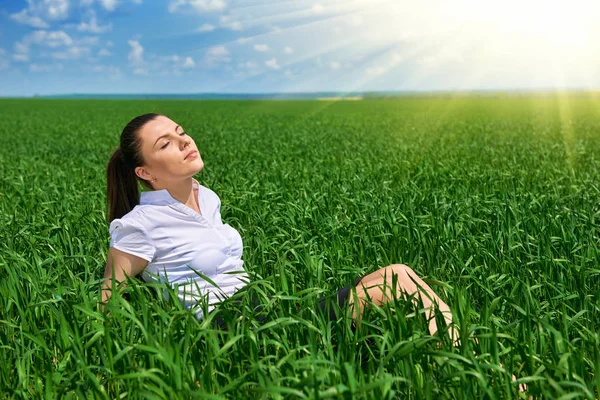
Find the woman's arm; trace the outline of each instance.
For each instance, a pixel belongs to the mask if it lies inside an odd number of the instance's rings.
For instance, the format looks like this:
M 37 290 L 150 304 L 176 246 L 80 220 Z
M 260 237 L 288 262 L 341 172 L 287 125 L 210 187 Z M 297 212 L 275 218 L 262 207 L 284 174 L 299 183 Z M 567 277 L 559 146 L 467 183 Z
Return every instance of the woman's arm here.
M 125 281 L 126 275 L 131 276 L 137 275 L 143 271 L 148 264 L 148 261 L 144 259 L 116 249 L 112 247 L 109 250 L 107 258 L 107 262 L 104 274 L 104 281 L 102 287 L 102 299 L 103 307 L 109 299 L 112 294 L 112 280 L 115 279 L 115 287 L 120 282 Z M 113 265 L 114 267 L 114 274 L 113 271 Z

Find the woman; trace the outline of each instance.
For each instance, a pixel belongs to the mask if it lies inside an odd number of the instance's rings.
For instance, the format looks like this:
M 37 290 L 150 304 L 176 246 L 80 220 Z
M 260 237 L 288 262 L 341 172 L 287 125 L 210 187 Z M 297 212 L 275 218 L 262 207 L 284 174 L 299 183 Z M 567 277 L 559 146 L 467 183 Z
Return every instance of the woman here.
M 111 294 L 112 281 L 125 281 L 125 275 L 134 276 L 140 274 L 144 280 L 162 282 L 176 287 L 179 298 L 188 308 L 194 307 L 202 297 L 207 298 L 210 312 L 216 304 L 245 287 L 248 277 L 242 265 L 242 239 L 235 229 L 221 221 L 219 197 L 211 190 L 199 184 L 192 176 L 202 170 L 204 163 L 193 139 L 177 124 L 165 116 L 157 114 L 145 114 L 132 119 L 121 133 L 120 148 L 112 155 L 107 168 L 107 194 L 111 238 L 101 299 L 106 302 Z M 357 321 L 369 302 L 380 305 L 403 295 L 419 297 L 427 311 L 430 333 L 437 331 L 434 313 L 435 302 L 449 325 L 452 321 L 449 307 L 406 265 L 394 264 L 356 279 L 354 283 L 339 290 L 335 297 L 340 307 L 352 307 L 352 316 Z M 335 319 L 335 305 L 323 297 L 318 305 L 330 318 Z M 139 194 L 138 180 L 150 190 Z M 195 310 L 199 319 L 203 317 L 202 310 Z M 349 296 L 355 287 L 357 298 Z M 217 318 L 218 324 L 222 327 L 225 322 Z

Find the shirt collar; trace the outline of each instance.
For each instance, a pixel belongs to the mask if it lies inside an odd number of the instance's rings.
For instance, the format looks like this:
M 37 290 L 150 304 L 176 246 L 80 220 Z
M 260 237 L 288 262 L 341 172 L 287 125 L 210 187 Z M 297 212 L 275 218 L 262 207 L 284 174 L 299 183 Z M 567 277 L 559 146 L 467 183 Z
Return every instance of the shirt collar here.
M 167 189 L 160 189 L 162 190 L 143 191 L 140 195 L 140 205 L 161 205 L 182 204 L 178 200 L 174 199 L 170 194 Z M 198 198 L 200 194 L 200 186 L 198 182 L 192 177 L 193 183 L 193 189 L 198 189 Z

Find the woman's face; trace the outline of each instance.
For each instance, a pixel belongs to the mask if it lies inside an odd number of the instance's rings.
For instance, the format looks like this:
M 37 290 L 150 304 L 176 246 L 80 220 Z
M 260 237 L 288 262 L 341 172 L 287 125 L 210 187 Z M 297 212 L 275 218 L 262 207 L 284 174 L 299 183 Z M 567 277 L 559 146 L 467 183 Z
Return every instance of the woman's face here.
M 135 171 L 139 177 L 151 182 L 154 188 L 166 188 L 171 184 L 191 177 L 202 169 L 204 164 L 199 152 L 193 139 L 185 133 L 183 128 L 165 116 L 159 116 L 145 124 L 141 129 L 139 133 L 141 140 L 141 150 L 145 165 L 137 167 Z

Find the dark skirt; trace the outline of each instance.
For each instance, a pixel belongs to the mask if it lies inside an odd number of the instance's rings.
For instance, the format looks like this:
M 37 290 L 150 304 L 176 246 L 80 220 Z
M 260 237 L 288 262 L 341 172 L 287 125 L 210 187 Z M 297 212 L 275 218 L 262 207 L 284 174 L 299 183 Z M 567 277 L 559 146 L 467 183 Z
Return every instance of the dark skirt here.
M 340 289 L 332 295 L 324 296 L 318 299 L 317 311 L 320 312 L 332 321 L 338 320 L 338 309 L 343 309 L 349 301 L 350 293 L 366 275 L 360 277 L 355 279 L 353 283 L 347 285 Z M 234 298 L 224 300 L 236 304 L 241 305 L 243 296 L 247 288 L 247 286 L 235 293 Z M 214 319 L 215 324 L 221 329 L 227 329 L 227 324 L 221 313 L 219 313 Z M 255 312 L 260 313 L 261 309 L 260 302 L 253 294 L 251 299 Z M 265 315 L 258 314 L 257 319 L 262 323 L 266 322 L 264 316 Z M 241 311 L 237 311 L 237 316 L 242 315 Z M 211 313 L 215 311 L 214 309 Z

